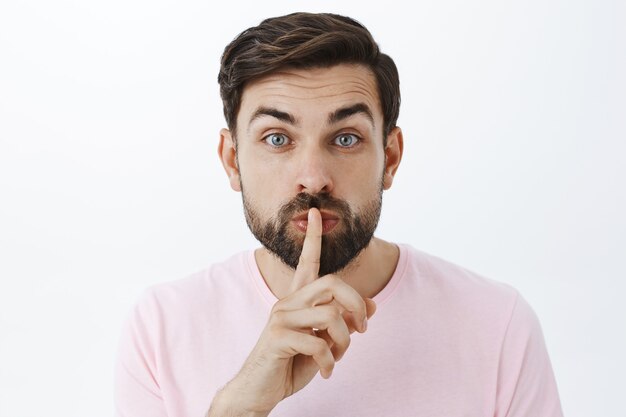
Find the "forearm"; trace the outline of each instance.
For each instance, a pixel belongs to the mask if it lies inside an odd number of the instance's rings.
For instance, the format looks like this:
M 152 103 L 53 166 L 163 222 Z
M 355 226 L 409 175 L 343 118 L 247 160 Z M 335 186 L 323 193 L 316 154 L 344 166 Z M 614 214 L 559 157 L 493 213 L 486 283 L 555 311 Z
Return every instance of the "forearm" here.
M 270 412 L 260 412 L 245 410 L 240 407 L 241 402 L 225 388 L 217 393 L 212 402 L 210 408 L 205 417 L 267 417 Z

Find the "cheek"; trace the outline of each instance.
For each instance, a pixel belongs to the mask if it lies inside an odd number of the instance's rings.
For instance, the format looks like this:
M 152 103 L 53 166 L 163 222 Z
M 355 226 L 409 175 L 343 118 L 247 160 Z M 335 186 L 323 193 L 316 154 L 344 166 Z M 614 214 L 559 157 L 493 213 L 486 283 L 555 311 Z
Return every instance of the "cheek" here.
M 268 165 L 254 166 L 242 163 L 240 170 L 242 188 L 245 199 L 263 219 L 268 219 L 274 217 L 286 198 L 287 194 L 287 181 L 283 174 L 279 169 L 270 167 Z
M 247 188 L 256 195 L 263 199 L 272 201 L 281 198 L 293 188 L 294 180 L 297 174 L 294 168 L 294 163 L 283 157 L 276 155 L 265 155 L 257 149 L 249 148 L 240 154 L 240 172 L 243 186 Z
M 380 192 L 382 185 L 383 166 L 374 168 L 372 165 L 366 169 L 352 171 L 344 177 L 343 181 L 339 181 L 340 186 L 337 189 L 338 197 L 346 199 L 350 204 L 354 210 L 361 210 L 367 207 L 371 206 L 372 202 L 379 199 Z
M 270 199 L 278 196 L 277 194 L 281 192 L 281 187 L 285 187 L 287 180 L 287 176 L 285 172 L 278 167 L 274 167 L 269 164 L 261 164 L 257 166 L 247 165 L 242 165 L 240 170 L 242 183 L 247 190 L 266 199 Z

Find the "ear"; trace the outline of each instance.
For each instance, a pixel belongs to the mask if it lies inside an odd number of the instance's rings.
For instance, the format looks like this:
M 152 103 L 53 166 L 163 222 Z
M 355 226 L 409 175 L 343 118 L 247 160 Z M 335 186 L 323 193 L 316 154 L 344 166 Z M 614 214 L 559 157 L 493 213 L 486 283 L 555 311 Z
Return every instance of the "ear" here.
M 240 174 L 236 154 L 236 146 L 231 133 L 228 129 L 220 129 L 220 139 L 218 147 L 218 156 L 219 156 L 230 183 L 231 188 L 235 191 L 241 192 Z
M 401 129 L 395 126 L 387 136 L 387 144 L 385 150 L 385 169 L 383 181 L 383 185 L 385 190 L 389 189 L 392 185 L 393 179 L 401 161 L 403 153 L 403 137 Z

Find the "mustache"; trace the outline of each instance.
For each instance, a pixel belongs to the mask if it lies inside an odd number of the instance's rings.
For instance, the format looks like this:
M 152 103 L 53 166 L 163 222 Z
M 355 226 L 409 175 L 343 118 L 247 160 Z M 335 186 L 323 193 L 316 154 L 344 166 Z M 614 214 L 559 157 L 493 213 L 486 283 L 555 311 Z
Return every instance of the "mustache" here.
M 310 208 L 325 209 L 337 212 L 341 215 L 349 218 L 352 214 L 352 211 L 349 205 L 346 201 L 332 197 L 329 193 L 324 193 L 312 194 L 303 192 L 296 195 L 294 198 L 284 205 L 279 210 L 277 218 L 283 220 L 291 219 L 295 214 L 304 211 L 308 211 Z

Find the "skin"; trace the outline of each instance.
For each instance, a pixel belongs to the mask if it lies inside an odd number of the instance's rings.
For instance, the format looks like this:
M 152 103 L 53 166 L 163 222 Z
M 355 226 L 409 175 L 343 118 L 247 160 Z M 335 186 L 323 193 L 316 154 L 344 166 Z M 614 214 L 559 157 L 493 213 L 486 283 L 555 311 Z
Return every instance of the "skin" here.
M 237 120 L 237 138 L 225 128 L 221 131 L 218 152 L 232 188 L 236 191 L 242 191 L 264 221 L 268 221 L 280 207 L 300 192 L 315 193 L 325 192 L 348 202 L 357 213 L 377 197 L 382 183 L 385 190 L 390 188 L 402 157 L 403 141 L 401 129 L 395 127 L 387 137 L 387 146 L 383 147 L 383 118 L 374 75 L 365 66 L 343 64 L 327 68 L 303 69 L 286 69 L 251 82 L 244 90 Z M 351 332 L 366 332 L 368 318 L 375 313 L 375 303 L 370 299 L 383 289 L 395 270 L 399 252 L 394 244 L 374 238 L 349 266 L 339 273 L 318 277 L 322 230 L 322 216 L 318 209 L 309 209 L 306 233 L 293 227 L 293 232 L 302 236 L 303 252 L 295 272 L 263 247 L 255 252 L 256 261 L 269 288 L 279 300 L 273 307 L 267 324 L 241 370 L 214 399 L 208 416 L 239 415 L 267 415 L 282 400 L 306 386 L 319 371 L 323 378 L 329 378 L 336 363 L 348 350 Z M 357 103 L 361 110 L 332 121 L 328 117 L 339 109 L 354 108 Z M 280 140 L 272 142 L 272 134 L 278 134 Z M 282 113 L 264 111 L 271 108 Z

